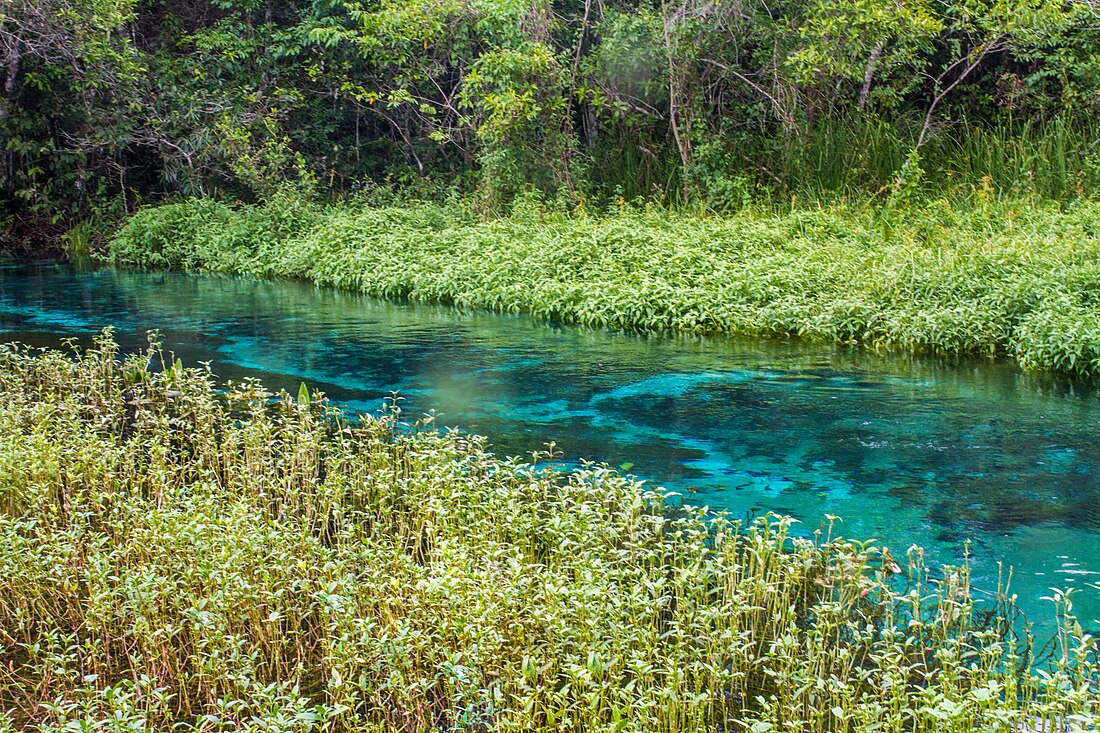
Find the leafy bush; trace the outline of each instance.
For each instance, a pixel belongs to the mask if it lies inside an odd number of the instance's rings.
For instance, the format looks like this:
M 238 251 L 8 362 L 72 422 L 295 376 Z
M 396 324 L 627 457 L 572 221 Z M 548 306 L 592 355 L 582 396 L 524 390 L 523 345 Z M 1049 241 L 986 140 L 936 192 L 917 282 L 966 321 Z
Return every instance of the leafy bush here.
M 702 218 L 622 205 L 621 211 L 600 217 L 555 214 L 525 206 L 510 218 L 478 222 L 460 210 L 428 206 L 401 208 L 334 207 L 322 210 L 285 201 L 235 209 L 197 199 L 144 210 L 132 218 L 111 244 L 110 257 L 118 263 L 301 278 L 384 297 L 401 297 L 503 311 L 525 311 L 541 317 L 601 327 L 796 337 L 912 350 L 1014 356 L 1026 367 L 1086 376 L 1100 375 L 1100 239 L 1100 204 L 1082 201 L 1065 210 L 995 200 L 980 188 L 963 201 L 938 200 L 915 208 L 898 199 L 872 210 L 843 207 L 775 212 L 748 207 L 731 216 Z
M 1002 617 L 979 621 L 965 566 L 930 574 L 917 547 L 908 551 L 908 574 L 886 549 L 833 537 L 829 526 L 809 539 L 791 537 L 788 520 L 769 516 L 747 525 L 669 502 L 666 495 L 600 466 L 565 474 L 544 454 L 530 464 L 489 456 L 481 439 L 400 424 L 398 410 L 350 422 L 303 387 L 296 400 L 250 381 L 218 390 L 206 371 L 185 369 L 157 348 L 121 360 L 107 334 L 92 349 L 74 356 L 0 346 L 0 710 L 0 730 L 279 730 L 928 731 L 1095 730 L 1098 706 L 1096 644 L 1073 619 L 1071 597 L 1057 594 L 1061 628 L 1051 663 L 1029 671 L 1026 645 L 1014 641 Z

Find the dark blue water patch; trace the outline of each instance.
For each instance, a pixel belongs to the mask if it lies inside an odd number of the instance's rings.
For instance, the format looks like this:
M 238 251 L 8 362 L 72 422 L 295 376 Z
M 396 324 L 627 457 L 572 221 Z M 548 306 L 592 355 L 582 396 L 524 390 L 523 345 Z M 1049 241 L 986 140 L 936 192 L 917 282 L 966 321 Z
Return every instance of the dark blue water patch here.
M 53 347 L 69 336 L 85 346 L 104 326 L 113 326 L 124 348 L 141 348 L 149 329 L 159 329 L 165 345 L 189 364 L 207 361 L 223 381 L 259 377 L 270 387 L 295 393 L 302 380 L 353 410 L 375 412 L 396 391 L 407 417 L 434 412 L 437 424 L 485 434 L 500 455 L 526 456 L 553 441 L 565 462 L 602 461 L 679 492 L 689 501 L 742 516 L 774 511 L 791 514 L 812 530 L 829 514 L 842 516 L 844 535 L 888 544 L 899 557 L 912 544 L 924 545 L 932 562 L 958 563 L 969 551 L 976 585 L 995 588 L 999 562 L 1014 566 L 1013 586 L 1030 618 L 1049 624 L 1055 610 L 1041 599 L 1051 587 L 1083 589 L 1076 597 L 1084 626 L 1100 627 L 1100 594 L 1087 586 L 1100 580 L 1100 400 L 1091 384 L 1022 374 L 1014 365 L 998 361 L 887 356 L 856 349 L 796 343 L 640 335 L 548 325 L 522 316 L 471 313 L 450 308 L 390 303 L 300 283 L 177 274 L 140 274 L 105 269 L 81 272 L 61 266 L 0 268 L 0 332 L 2 338 Z

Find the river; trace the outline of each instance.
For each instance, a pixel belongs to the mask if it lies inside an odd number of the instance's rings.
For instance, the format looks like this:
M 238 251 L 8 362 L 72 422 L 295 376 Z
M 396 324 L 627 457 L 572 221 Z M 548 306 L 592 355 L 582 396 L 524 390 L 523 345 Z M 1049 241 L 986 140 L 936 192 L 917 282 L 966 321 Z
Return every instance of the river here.
M 843 518 L 837 530 L 856 539 L 875 539 L 900 558 L 913 543 L 924 546 L 932 563 L 960 563 L 969 552 L 975 587 L 995 590 L 1000 567 L 1014 569 L 1012 589 L 1026 615 L 1044 629 L 1054 620 L 1049 588 L 1078 588 L 1076 607 L 1085 628 L 1100 628 L 1100 575 L 1100 390 L 1087 384 L 1022 373 L 1008 361 L 882 355 L 857 348 L 795 342 L 650 335 L 584 329 L 535 321 L 525 316 L 466 312 L 446 307 L 387 302 L 302 283 L 49 265 L 0 267 L 0 339 L 54 347 L 71 337 L 81 344 L 109 325 L 125 348 L 140 348 L 149 329 L 159 329 L 166 347 L 190 365 L 208 361 L 220 380 L 258 376 L 270 386 L 296 392 L 302 380 L 352 411 L 373 412 L 395 391 L 410 419 L 434 411 L 436 424 L 488 435 L 498 454 L 524 456 L 554 440 L 564 462 L 602 461 L 681 493 L 686 501 L 743 516 L 771 511 L 795 516 L 811 532 L 829 513 Z

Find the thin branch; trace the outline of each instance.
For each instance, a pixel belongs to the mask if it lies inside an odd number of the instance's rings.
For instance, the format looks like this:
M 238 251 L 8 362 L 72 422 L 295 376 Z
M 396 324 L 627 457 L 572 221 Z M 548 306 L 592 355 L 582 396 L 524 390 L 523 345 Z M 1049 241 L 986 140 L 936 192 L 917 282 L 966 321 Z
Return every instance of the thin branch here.
M 763 96 L 772 103 L 777 113 L 783 121 L 785 125 L 793 125 L 793 119 L 777 98 L 751 79 L 728 65 L 709 59 L 703 59 L 704 63 L 707 63 L 723 70 L 738 79 Z

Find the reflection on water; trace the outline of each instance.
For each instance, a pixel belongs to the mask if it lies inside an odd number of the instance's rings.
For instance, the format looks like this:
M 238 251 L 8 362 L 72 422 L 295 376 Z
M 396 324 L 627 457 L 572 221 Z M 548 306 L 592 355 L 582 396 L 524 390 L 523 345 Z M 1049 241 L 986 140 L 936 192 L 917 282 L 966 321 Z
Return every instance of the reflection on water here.
M 1100 397 L 1087 386 L 1022 374 L 1012 365 L 998 362 L 882 356 L 856 349 L 795 343 L 634 335 L 541 324 L 524 317 L 461 312 L 448 308 L 388 303 L 299 283 L 170 274 L 140 274 L 103 270 L 78 273 L 65 267 L 0 268 L 0 338 L 54 346 L 62 336 L 86 339 L 111 324 L 124 346 L 138 347 L 148 329 L 160 329 L 166 344 L 188 363 L 208 361 L 223 380 L 259 375 L 267 384 L 296 392 L 300 380 L 358 411 L 375 411 L 394 390 L 401 393 L 406 414 L 437 413 L 440 424 L 488 434 L 498 452 L 512 456 L 542 449 L 552 439 L 566 458 L 605 461 L 684 493 L 690 501 L 739 515 L 770 510 L 793 515 L 812 528 L 828 513 L 843 516 L 847 536 L 878 539 L 900 553 L 913 542 L 926 546 L 933 561 L 958 562 L 969 542 L 977 584 L 995 588 L 998 560 L 1015 567 L 1014 588 L 1032 619 L 1049 621 L 1054 609 L 1039 599 L 1052 587 L 1083 587 L 1100 579 Z M 1086 591 L 1078 596 L 1083 623 L 1100 628 L 1100 591 Z

